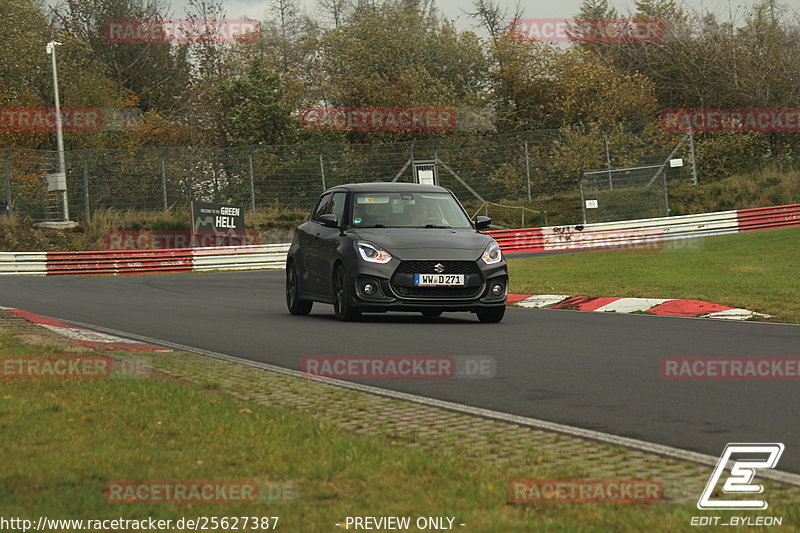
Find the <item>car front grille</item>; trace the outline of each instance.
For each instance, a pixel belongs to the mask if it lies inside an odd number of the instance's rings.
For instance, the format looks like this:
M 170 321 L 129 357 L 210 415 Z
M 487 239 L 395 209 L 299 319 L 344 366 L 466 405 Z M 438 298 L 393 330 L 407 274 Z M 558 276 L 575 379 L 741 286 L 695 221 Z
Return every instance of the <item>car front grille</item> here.
M 479 297 L 483 289 L 483 280 L 476 262 L 470 261 L 403 261 L 397 268 L 391 280 L 391 286 L 394 292 L 402 298 L 433 299 L 473 299 Z M 440 273 L 434 268 L 438 263 L 444 267 L 441 274 L 465 274 L 465 286 L 455 287 L 418 287 L 413 284 L 413 274 L 425 274 Z
M 427 274 L 440 273 L 435 269 L 435 265 L 440 264 L 444 267 L 441 273 L 448 274 L 479 274 L 479 269 L 477 265 L 474 261 L 403 261 L 396 270 L 396 273 L 403 273 L 414 274 L 423 273 Z

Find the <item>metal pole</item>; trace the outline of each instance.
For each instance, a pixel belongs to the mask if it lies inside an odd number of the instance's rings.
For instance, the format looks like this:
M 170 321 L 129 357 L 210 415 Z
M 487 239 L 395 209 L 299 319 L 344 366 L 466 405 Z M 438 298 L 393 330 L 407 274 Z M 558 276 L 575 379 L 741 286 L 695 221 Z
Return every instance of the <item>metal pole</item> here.
M 529 160 L 529 147 L 527 139 L 526 139 L 524 144 L 525 152 L 526 173 L 527 179 L 527 190 L 528 202 L 530 203 L 532 199 L 531 192 L 531 180 Z M 524 225 L 524 213 L 523 215 L 523 227 Z
M 6 203 L 6 207 L 9 218 L 13 218 L 13 212 L 11 207 L 12 199 L 11 193 L 10 174 L 10 160 L 12 152 L 11 148 L 6 149 L 6 154 L 4 158 L 4 179 L 5 183 Z
M 162 191 L 163 199 L 163 211 L 168 211 L 167 188 L 166 181 L 165 160 L 163 152 L 160 158 L 161 174 Z
M 59 173 L 66 175 L 66 170 L 64 154 L 63 134 L 62 129 L 63 129 L 60 105 L 55 46 L 62 44 L 55 41 L 51 41 L 47 45 L 46 49 L 51 56 L 55 103 L 55 115 Z M 62 203 L 63 221 L 69 221 L 69 213 L 67 191 L 60 191 Z
M 582 181 L 579 182 L 580 196 L 582 213 L 583 223 L 584 225 L 587 224 L 586 208 L 585 205 L 584 190 L 582 185 Z
M 607 160 L 608 171 L 609 183 L 609 190 L 613 190 L 613 185 L 612 172 L 610 156 L 609 148 L 608 139 L 607 133 L 604 133 L 605 148 L 606 152 Z
M 690 154 L 692 166 L 692 183 L 697 186 L 698 183 L 698 178 L 696 158 L 693 131 L 690 126 L 688 136 L 689 134 L 690 148 Z
M 254 213 L 256 209 L 256 202 L 255 197 L 254 182 L 253 161 L 252 150 L 248 154 L 248 169 L 249 181 L 251 200 L 251 211 Z
M 670 216 L 670 212 L 668 194 L 668 186 L 666 173 L 663 173 L 663 184 L 664 192 L 665 212 L 665 216 Z
M 321 153 L 319 155 L 319 160 L 321 176 L 322 184 L 322 189 L 323 191 L 327 190 L 324 170 L 323 157 Z
M 84 151 L 83 168 L 83 178 L 84 198 L 85 218 L 87 223 L 91 222 L 90 203 L 89 189 L 88 168 L 88 155 L 91 151 L 91 149 Z

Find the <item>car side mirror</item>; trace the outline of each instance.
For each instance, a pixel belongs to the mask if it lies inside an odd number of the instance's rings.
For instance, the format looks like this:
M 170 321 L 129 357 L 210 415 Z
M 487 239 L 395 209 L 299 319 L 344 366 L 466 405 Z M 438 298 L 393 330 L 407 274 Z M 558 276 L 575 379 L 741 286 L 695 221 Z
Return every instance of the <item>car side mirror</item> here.
M 332 214 L 324 214 L 319 216 L 319 221 L 323 226 L 333 228 L 338 228 L 339 226 L 338 220 L 336 215 Z
M 480 230 L 489 228 L 491 223 L 491 218 L 486 216 L 476 216 L 475 221 L 474 220 L 476 230 Z

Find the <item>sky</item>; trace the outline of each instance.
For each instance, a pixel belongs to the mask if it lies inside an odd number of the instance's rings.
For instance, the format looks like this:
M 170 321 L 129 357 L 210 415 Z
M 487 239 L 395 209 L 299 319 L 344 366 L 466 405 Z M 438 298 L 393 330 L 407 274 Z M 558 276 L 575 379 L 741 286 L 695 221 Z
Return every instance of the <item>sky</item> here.
M 569 18 L 577 13 L 582 0 L 498 0 L 499 4 L 507 9 L 510 15 L 519 1 L 525 17 L 534 18 Z M 683 0 L 682 4 L 690 11 L 704 12 L 711 11 L 721 20 L 741 20 L 756 0 Z M 229 18 L 239 18 L 246 17 L 258 20 L 266 19 L 271 0 L 222 0 Z M 472 0 L 436 0 L 436 5 L 447 18 L 455 21 L 457 27 L 463 30 L 474 29 L 476 20 L 465 14 L 472 10 Z M 634 0 L 609 0 L 609 4 L 623 15 L 632 12 L 634 8 Z M 183 18 L 186 0 L 172 0 L 173 18 Z M 789 12 L 796 14 L 800 11 L 800 0 L 776 0 L 776 2 L 784 4 Z M 300 0 L 306 11 L 317 19 L 317 0 Z

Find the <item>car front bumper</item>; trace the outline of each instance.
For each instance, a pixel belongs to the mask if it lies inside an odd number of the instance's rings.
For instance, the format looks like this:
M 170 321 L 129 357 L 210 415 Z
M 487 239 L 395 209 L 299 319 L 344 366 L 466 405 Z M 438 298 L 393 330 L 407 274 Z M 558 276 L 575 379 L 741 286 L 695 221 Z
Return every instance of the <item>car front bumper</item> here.
M 359 261 L 347 272 L 352 286 L 351 292 L 353 305 L 366 312 L 439 310 L 440 311 L 475 311 L 479 309 L 505 305 L 508 289 L 508 272 L 505 260 L 493 265 L 487 265 L 481 261 L 453 261 L 449 260 L 435 261 L 403 261 L 394 259 L 385 265 Z M 413 274 L 434 273 L 425 271 L 418 272 L 414 270 L 427 269 L 424 265 L 438 262 L 446 266 L 445 273 L 463 273 L 465 277 L 465 286 L 452 288 L 423 288 L 413 286 Z

